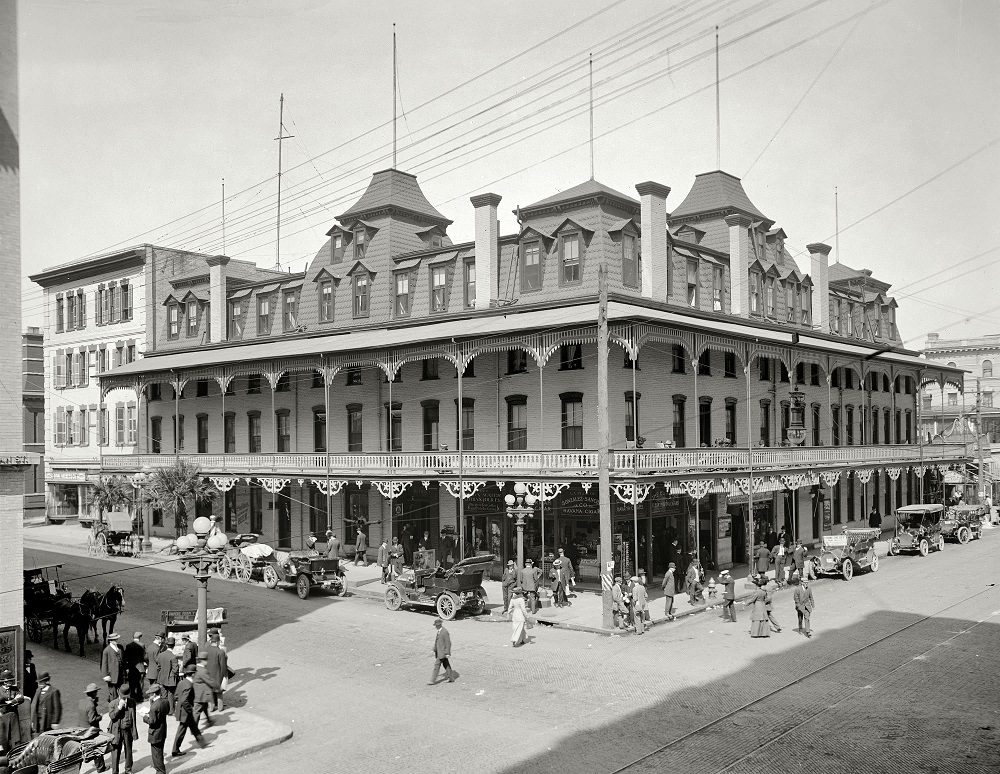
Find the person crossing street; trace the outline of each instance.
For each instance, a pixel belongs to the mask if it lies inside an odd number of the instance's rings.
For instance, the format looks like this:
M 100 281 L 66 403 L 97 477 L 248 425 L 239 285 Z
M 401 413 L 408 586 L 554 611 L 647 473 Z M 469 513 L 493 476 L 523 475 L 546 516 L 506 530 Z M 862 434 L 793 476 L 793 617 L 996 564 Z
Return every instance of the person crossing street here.
M 720 580 L 725 586 L 723 598 L 723 604 L 722 617 L 723 621 L 737 622 L 735 607 L 735 580 L 731 575 L 729 570 L 723 570 L 720 574 Z
M 437 630 L 433 650 L 435 661 L 429 685 L 437 685 L 441 666 L 445 667 L 445 676 L 450 684 L 455 681 L 455 675 L 450 663 L 451 651 L 451 640 L 449 632 L 444 626 L 442 618 L 434 618 L 434 625 Z
M 187 754 L 180 747 L 183 742 L 186 732 L 190 730 L 195 739 L 201 747 L 208 746 L 199 730 L 195 717 L 194 700 L 194 686 L 192 679 L 196 670 L 195 665 L 189 665 L 184 668 L 184 673 L 177 686 L 175 693 L 176 698 L 174 714 L 179 724 L 174 739 L 171 755 L 175 757 Z
M 798 620 L 798 631 L 804 633 L 807 638 L 811 638 L 811 613 L 814 608 L 814 599 L 808 582 L 805 578 L 801 578 L 795 590 L 793 597 Z

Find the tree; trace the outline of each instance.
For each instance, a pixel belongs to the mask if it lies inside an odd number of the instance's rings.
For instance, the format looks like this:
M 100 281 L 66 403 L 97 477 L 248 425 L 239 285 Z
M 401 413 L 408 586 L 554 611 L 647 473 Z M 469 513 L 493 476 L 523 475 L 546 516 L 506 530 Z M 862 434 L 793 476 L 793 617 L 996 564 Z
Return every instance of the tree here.
M 126 510 L 131 504 L 133 500 L 133 489 L 122 476 L 102 476 L 92 487 L 92 506 L 97 509 L 99 518 L 103 516 L 103 512 Z
M 215 488 L 203 479 L 197 467 L 180 459 L 173 467 L 158 468 L 151 474 L 145 489 L 147 503 L 173 518 L 177 535 L 186 534 L 188 527 L 188 503 L 194 504 L 211 501 L 215 495 Z

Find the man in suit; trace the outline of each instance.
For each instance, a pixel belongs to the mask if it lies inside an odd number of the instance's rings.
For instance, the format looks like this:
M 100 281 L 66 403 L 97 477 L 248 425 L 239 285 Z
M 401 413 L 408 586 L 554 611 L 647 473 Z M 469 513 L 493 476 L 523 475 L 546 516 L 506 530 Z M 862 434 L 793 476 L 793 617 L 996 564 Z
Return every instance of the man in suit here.
M 25 698 L 18 690 L 14 675 L 11 670 L 3 669 L 0 673 L 0 754 L 7 753 L 14 747 L 31 739 L 25 738 L 28 730 L 22 731 L 19 715 L 19 706 L 25 702 Z
M 220 647 L 220 635 L 215 629 L 209 633 L 209 643 L 206 653 L 206 666 L 211 683 L 220 687 L 213 690 L 214 710 L 218 712 L 223 711 L 224 707 L 222 684 L 228 673 L 228 659 L 226 651 Z
M 631 577 L 632 587 L 631 591 L 633 600 L 632 613 L 633 625 L 638 635 L 644 634 L 645 624 L 645 615 L 648 608 L 648 597 L 646 589 L 644 585 L 638 576 Z
M 720 581 L 725 584 L 725 589 L 723 597 L 723 604 L 722 617 L 723 621 L 729 620 L 736 623 L 735 606 L 735 580 L 728 570 L 723 570 L 720 574 Z
M 198 654 L 196 670 L 193 678 L 194 694 L 195 722 L 204 714 L 206 728 L 212 726 L 213 722 L 210 715 L 210 705 L 214 704 L 216 692 L 221 692 L 220 684 L 212 680 L 207 667 L 208 652 L 203 652 Z
M 154 683 L 158 683 L 158 675 L 159 669 L 157 657 L 164 648 L 165 632 L 158 632 L 154 637 L 152 644 L 146 646 L 146 651 L 145 655 L 147 688 Z
M 142 688 L 146 670 L 146 647 L 142 641 L 143 633 L 136 631 L 133 636 L 133 640 L 123 648 L 123 660 L 126 667 L 126 673 L 132 696 L 141 699 L 143 692 Z
M 133 766 L 133 742 L 138 739 L 135 702 L 131 695 L 128 683 L 121 685 L 116 700 L 111 703 L 109 714 L 111 721 L 111 731 L 113 738 L 112 767 L 112 774 L 119 774 L 121 755 L 124 750 L 124 766 L 125 774 L 130 774 Z
M 60 692 L 50 686 L 50 676 L 48 672 L 44 672 L 39 677 L 39 687 L 30 705 L 31 730 L 34 735 L 57 728 L 61 721 L 62 709 Z
M 78 722 L 80 727 L 85 727 L 99 728 L 100 724 L 101 716 L 98 710 L 98 694 L 99 688 L 96 683 L 89 683 L 85 690 L 85 698 L 80 700 L 78 704 Z
M 525 560 L 525 567 L 519 571 L 519 586 L 525 594 L 528 606 L 532 614 L 537 613 L 538 607 L 538 586 L 541 575 L 541 571 L 534 567 L 533 560 L 529 558 Z
M 676 582 L 675 578 L 676 566 L 675 562 L 670 562 L 661 587 L 664 593 L 665 610 L 665 614 L 668 620 L 672 620 L 674 612 L 674 599 L 676 588 Z
M 518 582 L 518 572 L 514 560 L 507 560 L 506 567 L 501 580 L 501 584 L 503 596 L 503 610 L 505 614 L 510 610 L 510 604 L 513 592 Z
M 771 526 L 765 536 L 765 544 L 770 552 L 778 543 L 779 539 L 778 535 L 773 526 Z
M 792 554 L 792 558 L 794 569 L 793 571 L 798 571 L 801 577 L 804 573 L 804 565 L 806 552 L 801 540 L 796 540 Z
M 327 530 L 326 534 L 327 538 L 327 558 L 340 558 L 341 542 L 337 537 L 333 530 Z
M 165 642 L 165 648 L 156 656 L 158 683 L 161 687 L 162 693 L 169 703 L 170 711 L 174 712 L 175 702 L 174 693 L 178 682 L 180 667 L 177 657 L 173 652 L 176 643 L 174 637 L 168 636 Z
M 366 554 L 367 546 L 367 537 L 361 526 L 359 526 L 356 534 L 354 563 L 356 567 L 360 562 L 363 566 L 367 566 Z
M 149 687 L 147 695 L 150 699 L 149 711 L 141 718 L 149 726 L 147 738 L 150 746 L 152 762 L 154 770 L 157 774 L 166 774 L 164 755 L 164 749 L 167 736 L 167 718 L 169 711 L 169 702 L 163 697 L 160 685 L 154 682 Z
M 378 550 L 377 559 L 377 563 L 381 569 L 381 583 L 385 584 L 388 582 L 390 574 L 390 555 L 386 540 L 383 538 Z
M 199 649 L 198 644 L 192 641 L 189 633 L 185 632 L 181 636 L 183 644 L 183 650 L 181 658 L 181 669 L 186 668 L 188 666 L 196 666 L 196 662 Z
M 405 524 L 401 534 L 401 541 L 405 566 L 412 566 L 413 562 L 414 548 L 414 539 L 409 524 Z
M 668 564 L 673 563 L 676 569 L 682 562 L 681 551 L 679 547 L 679 541 L 675 538 L 669 543 L 667 550 L 667 560 Z M 675 571 L 675 591 L 680 591 L 680 584 L 684 574 L 678 576 Z
M 124 664 L 122 651 L 118 644 L 121 635 L 113 632 L 108 637 L 108 643 L 102 654 L 101 670 L 102 678 L 108 688 L 108 701 L 113 702 L 118 696 L 120 687 L 126 682 L 126 672 Z
M 434 625 L 437 631 L 433 648 L 435 663 L 429 685 L 435 685 L 438 681 L 440 667 L 445 667 L 445 676 L 450 684 L 456 679 L 450 664 L 451 646 L 450 633 L 445 629 L 441 618 L 434 618 Z
M 803 578 L 800 581 L 794 592 L 794 602 L 798 620 L 798 631 L 803 632 L 807 638 L 811 638 L 811 613 L 814 608 L 814 599 L 808 581 Z
M 24 661 L 24 665 L 25 673 L 23 681 L 23 693 L 29 700 L 33 698 L 38 688 L 38 678 L 36 668 L 32 661 L 33 659 L 33 654 L 31 650 L 25 650 Z
M 612 588 L 612 603 L 613 621 L 615 628 L 625 628 L 625 624 L 627 612 L 627 608 L 622 582 L 623 580 L 621 576 L 615 576 Z
M 755 568 L 758 575 L 765 575 L 769 568 L 771 556 L 770 551 L 764 541 L 760 541 L 755 552 Z
M 193 665 L 187 665 L 184 669 L 175 691 L 175 706 L 174 715 L 179 724 L 174 739 L 171 755 L 177 757 L 187 753 L 179 748 L 187 732 L 189 729 L 200 746 L 205 747 L 206 743 L 198 728 L 195 718 L 194 699 L 194 685 L 192 680 L 197 668 Z

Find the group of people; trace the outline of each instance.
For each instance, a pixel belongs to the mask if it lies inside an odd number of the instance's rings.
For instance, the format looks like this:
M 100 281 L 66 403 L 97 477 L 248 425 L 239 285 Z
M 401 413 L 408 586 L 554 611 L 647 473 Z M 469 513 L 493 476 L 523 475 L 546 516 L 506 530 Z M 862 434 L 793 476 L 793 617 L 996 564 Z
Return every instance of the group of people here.
M 645 571 L 640 567 L 637 575 L 631 576 L 626 584 L 623 576 L 616 576 L 611 590 L 612 598 L 612 610 L 615 629 L 634 631 L 639 635 L 644 634 L 647 621 L 651 621 L 649 611 L 649 598 L 646 589 L 646 580 Z M 668 610 L 672 607 L 673 596 L 669 596 L 667 604 Z M 673 579 L 668 569 L 668 576 Z
M 23 692 L 19 692 L 14 674 L 9 670 L 0 671 L 0 755 L 9 752 L 13 747 L 25 743 L 38 734 L 58 728 L 62 720 L 63 711 L 60 691 L 52 686 L 50 673 L 45 671 L 38 675 L 31 649 L 24 652 L 24 674 L 22 680 Z
M 746 604 L 752 605 L 750 636 L 754 638 L 769 637 L 772 631 L 780 633 L 782 629 L 773 613 L 773 596 L 775 588 L 770 585 L 770 580 L 764 575 L 760 575 L 754 581 L 758 587 Z M 808 580 L 797 575 L 793 575 L 790 581 L 795 587 L 793 599 L 798 621 L 797 630 L 808 638 L 812 637 L 811 622 L 811 614 L 815 605 L 814 598 Z M 735 623 L 735 610 L 733 610 L 732 619 Z M 727 611 L 724 607 L 724 618 Z
M 764 577 L 772 568 L 775 573 L 775 581 L 780 587 L 788 584 L 793 576 L 808 580 L 815 578 L 815 570 L 801 540 L 795 540 L 790 546 L 787 536 L 783 533 L 779 536 L 775 536 L 776 542 L 772 545 L 768 545 L 772 533 L 766 538 L 759 541 L 754 551 L 754 577 Z
M 527 557 L 524 567 L 519 570 L 513 559 L 508 560 L 500 582 L 503 595 L 503 612 L 510 615 L 512 626 L 511 642 L 514 647 L 518 647 L 528 641 L 526 630 L 532 625 L 530 616 L 536 614 L 539 608 L 539 591 L 544 586 L 541 568 L 535 566 L 533 559 Z M 557 556 L 550 555 L 549 582 L 555 606 L 560 607 L 568 606 L 572 604 L 569 598 L 570 591 L 576 584 L 574 568 L 564 549 L 560 548 Z

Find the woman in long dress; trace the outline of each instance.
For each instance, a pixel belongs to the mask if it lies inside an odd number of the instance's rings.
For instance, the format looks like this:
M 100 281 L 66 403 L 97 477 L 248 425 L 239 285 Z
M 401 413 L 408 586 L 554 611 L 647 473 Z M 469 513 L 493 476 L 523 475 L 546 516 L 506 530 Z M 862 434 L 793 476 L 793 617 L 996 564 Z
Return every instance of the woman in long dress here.
M 770 637 L 770 630 L 766 607 L 766 593 L 758 581 L 758 587 L 752 599 L 753 609 L 752 607 L 751 628 L 750 633 L 752 638 L 765 637 Z
M 526 628 L 527 620 L 527 615 L 525 604 L 524 594 L 522 590 L 518 589 L 514 591 L 510 606 L 510 611 L 512 626 L 512 630 L 511 639 L 513 647 L 517 647 L 527 642 Z

